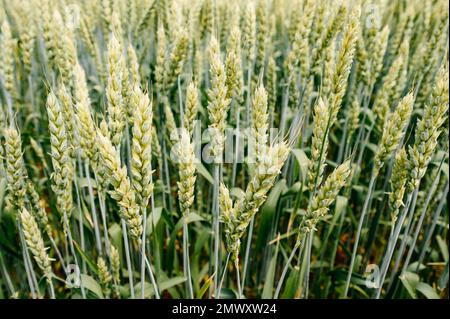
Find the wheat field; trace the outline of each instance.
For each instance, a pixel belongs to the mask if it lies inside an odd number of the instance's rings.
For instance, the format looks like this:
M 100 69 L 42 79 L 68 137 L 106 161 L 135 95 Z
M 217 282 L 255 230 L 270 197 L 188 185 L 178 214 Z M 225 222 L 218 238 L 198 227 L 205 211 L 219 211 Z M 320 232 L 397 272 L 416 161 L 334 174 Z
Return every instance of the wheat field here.
M 441 299 L 449 297 L 449 167 L 448 118 L 449 96 L 449 7 L 447 1 L 325 0 L 0 0 L 0 299 L 191 298 L 233 299 L 416 298 Z

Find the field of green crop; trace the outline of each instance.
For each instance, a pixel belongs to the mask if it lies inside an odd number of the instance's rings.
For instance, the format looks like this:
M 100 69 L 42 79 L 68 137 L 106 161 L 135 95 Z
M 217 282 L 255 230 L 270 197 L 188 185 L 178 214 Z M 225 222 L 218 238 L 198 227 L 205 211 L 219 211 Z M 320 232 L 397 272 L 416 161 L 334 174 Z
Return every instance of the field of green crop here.
M 257 299 L 262 298 L 314 299 L 419 298 L 438 299 L 449 298 L 449 119 L 449 6 L 446 0 L 346 0 L 0 0 L 0 299 L 143 298 Z

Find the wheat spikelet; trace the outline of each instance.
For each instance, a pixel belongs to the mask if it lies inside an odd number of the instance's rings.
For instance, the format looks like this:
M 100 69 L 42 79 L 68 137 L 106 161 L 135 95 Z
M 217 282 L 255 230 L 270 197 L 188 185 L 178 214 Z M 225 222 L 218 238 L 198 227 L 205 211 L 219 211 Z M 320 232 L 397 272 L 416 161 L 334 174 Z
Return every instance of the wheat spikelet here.
M 249 183 L 246 189 L 244 197 L 232 207 L 236 218 L 230 218 L 230 222 L 226 225 L 227 241 L 229 244 L 227 248 L 228 252 L 232 254 L 233 260 L 237 261 L 240 244 L 240 240 L 247 228 L 252 218 L 257 212 L 266 199 L 267 194 L 272 187 L 290 151 L 289 146 L 283 142 L 279 143 L 269 147 L 264 157 L 262 157 L 254 176 Z
M 236 98 L 240 102 L 242 93 L 243 83 L 242 62 L 241 58 L 240 41 L 241 34 L 240 30 L 238 26 L 233 26 L 230 35 L 228 39 L 228 48 L 225 63 L 226 75 L 227 97 L 229 99 Z
M 348 84 L 348 78 L 354 54 L 357 37 L 357 30 L 359 25 L 358 14 L 358 10 L 355 9 L 350 15 L 348 24 L 347 24 L 343 40 L 337 58 L 336 65 L 331 86 L 331 96 L 329 100 L 330 106 L 331 123 L 334 123 L 336 119 L 341 106 L 342 100 Z
M 17 212 L 24 208 L 26 191 L 26 182 L 27 174 L 22 155 L 22 144 L 19 132 L 12 126 L 4 129 L 4 133 L 5 141 L 4 145 L 5 153 L 6 173 L 9 202 Z
M 159 23 L 157 33 L 157 44 L 158 42 L 155 69 L 155 86 L 158 93 L 162 94 L 164 90 L 164 85 L 166 66 L 166 39 L 164 27 L 161 23 L 160 25 Z
M 109 297 L 110 293 L 110 286 L 112 279 L 112 277 L 107 266 L 105 261 L 102 257 L 98 257 L 97 262 L 98 271 L 98 275 L 101 287 L 103 292 L 106 297 Z
M 43 272 L 48 281 L 50 281 L 53 275 L 51 267 L 51 260 L 47 253 L 47 249 L 44 244 L 43 238 L 36 222 L 31 214 L 24 208 L 20 213 L 20 219 L 25 240 L 28 248 L 32 254 L 38 266 Z
M 372 52 L 370 57 L 371 61 L 371 73 L 369 78 L 371 82 L 370 85 L 372 85 L 377 79 L 382 69 L 383 65 L 383 58 L 384 58 L 388 43 L 389 28 L 390 27 L 386 26 L 380 31 L 376 34 L 375 39 L 373 46 L 370 51 Z
M 147 95 L 142 92 L 137 84 L 134 88 L 132 95 L 132 106 L 134 110 L 133 119 L 134 124 L 132 129 L 133 135 L 132 139 L 131 160 L 132 183 L 136 196 L 136 201 L 141 207 L 145 207 L 153 190 L 153 185 L 151 182 L 152 169 L 151 171 L 151 152 L 152 130 L 152 120 L 153 116 L 151 103 Z
M 44 205 L 43 204 L 39 197 L 39 195 L 35 188 L 34 184 L 29 180 L 26 183 L 26 189 L 30 206 L 32 209 L 32 213 L 37 222 L 41 229 L 45 231 L 46 234 L 50 236 L 52 231 Z
M 36 36 L 36 26 L 33 20 L 32 10 L 31 6 L 27 6 L 23 9 L 25 9 L 25 15 L 23 24 L 27 26 L 22 28 L 19 36 L 20 38 L 20 44 L 22 51 L 22 59 L 26 73 L 29 74 L 31 73 L 32 67 L 33 54 Z
M 70 81 L 72 77 L 72 67 L 76 64 L 77 58 L 76 49 L 72 34 L 70 30 L 65 26 L 62 16 L 58 10 L 54 10 L 53 15 L 52 32 L 53 40 L 52 38 L 53 43 L 51 46 L 54 56 L 54 60 L 56 69 L 60 72 L 61 78 L 63 81 Z M 58 37 L 62 37 L 62 39 L 58 41 Z M 66 82 L 66 84 L 71 84 L 68 82 Z
M 328 105 L 320 98 L 314 109 L 313 132 L 311 144 L 311 151 L 310 160 L 308 166 L 308 187 L 310 191 L 313 191 L 316 185 L 320 185 L 322 181 L 322 177 L 324 169 L 328 146 L 328 135 L 327 128 L 330 115 L 330 111 Z
M 448 88 L 449 84 L 448 71 L 448 66 L 442 66 L 439 71 L 429 104 L 425 108 L 423 116 L 419 121 L 416 128 L 414 146 L 409 146 L 408 153 L 409 157 L 408 166 L 409 175 L 408 186 L 408 190 L 413 190 L 418 187 L 421 179 L 426 172 L 429 163 L 437 145 L 437 140 L 439 136 L 441 127 L 444 124 L 449 105 L 449 93 Z
M 131 79 L 131 83 L 133 84 L 129 85 L 133 88 L 137 85 L 140 85 L 141 83 L 140 71 L 138 59 L 136 52 L 131 43 L 130 43 L 127 48 L 127 56 L 129 60 L 128 63 L 130 71 Z
M 226 119 L 230 100 L 226 98 L 227 94 L 226 78 L 224 66 L 221 60 L 219 44 L 214 36 L 212 36 L 209 45 L 210 65 L 211 87 L 208 91 L 208 114 L 210 122 L 209 128 L 210 128 L 212 134 L 211 139 L 211 152 L 216 161 L 222 156 L 225 138 L 224 133 L 226 123 Z
M 351 138 L 354 132 L 358 129 L 359 125 L 359 116 L 361 111 L 360 104 L 355 98 L 351 104 L 348 110 L 348 115 L 347 115 L 349 120 L 348 125 L 348 137 Z
M 255 153 L 257 162 L 260 162 L 262 157 L 266 151 L 266 147 L 268 139 L 268 129 L 269 125 L 268 121 L 267 104 L 267 93 L 262 84 L 256 90 L 254 95 L 253 102 L 252 122 L 255 138 Z
M 177 182 L 178 188 L 178 195 L 180 203 L 180 207 L 183 214 L 187 214 L 194 201 L 195 182 L 196 178 L 195 173 L 195 161 L 194 148 L 191 143 L 189 134 L 186 130 L 182 130 L 180 135 L 178 152 L 179 182 Z
M 118 251 L 116 247 L 112 245 L 110 250 L 111 260 L 112 278 L 116 286 L 117 285 L 120 283 L 120 256 Z
M 267 89 L 268 93 L 268 108 L 269 116 L 273 119 L 275 116 L 275 108 L 277 101 L 277 67 L 275 59 L 273 55 L 273 54 L 269 57 L 267 69 L 266 84 Z
M 311 69 L 312 72 L 316 72 L 320 64 L 323 57 L 324 49 L 328 47 L 335 35 L 340 32 L 342 28 L 345 21 L 345 18 L 347 14 L 347 7 L 344 5 L 340 5 L 336 13 L 324 32 L 321 36 L 319 40 L 317 45 L 315 46 L 311 55 L 312 56 L 311 63 L 312 66 Z
M 108 126 L 111 134 L 111 138 L 114 146 L 117 147 L 121 144 L 122 136 L 125 126 L 125 119 L 122 90 L 123 76 L 122 72 L 123 70 L 123 58 L 119 43 L 114 34 L 112 34 L 108 46 L 108 80 L 106 92 L 108 103 Z
M 1 26 L 1 40 L 2 66 L 0 76 L 3 77 L 4 86 L 6 90 L 10 95 L 14 94 L 14 86 L 15 88 L 14 79 L 14 64 L 14 52 L 16 44 L 11 32 L 10 25 L 6 19 Z
M 386 121 L 386 117 L 389 111 L 389 107 L 396 98 L 396 91 L 401 84 L 399 81 L 401 76 L 402 70 L 402 65 L 405 56 L 401 55 L 394 61 L 387 74 L 384 79 L 382 87 L 379 92 L 376 98 L 373 108 L 374 113 L 378 116 L 378 123 L 380 123 L 380 127 L 382 127 Z
M 68 145 L 71 150 L 71 156 L 77 148 L 77 142 L 76 138 L 74 117 L 75 115 L 72 98 L 63 82 L 61 82 L 58 87 L 56 93 L 61 105 L 61 110 L 64 118 L 64 122 L 66 130 L 68 137 Z
M 408 175 L 407 166 L 408 162 L 406 148 L 402 148 L 401 150 L 397 152 L 393 166 L 392 174 L 390 179 L 391 189 L 389 196 L 389 202 L 391 209 L 391 219 L 394 224 L 397 219 L 397 217 L 400 207 L 403 206 L 403 199 Z
M 54 174 L 52 175 L 53 183 L 52 188 L 56 195 L 57 205 L 60 212 L 63 215 L 67 214 L 67 218 L 70 219 L 73 207 L 72 192 L 72 183 L 73 169 L 70 157 L 70 152 L 68 146 L 68 137 L 64 123 L 63 113 L 54 93 L 50 92 L 48 95 L 46 104 L 48 117 L 51 147 L 51 154 Z M 63 227 L 67 227 L 65 222 Z
M 166 69 L 165 78 L 164 83 L 165 81 L 165 89 L 168 90 L 176 83 L 177 79 L 180 74 L 182 70 L 187 56 L 188 48 L 188 36 L 186 30 L 183 29 L 177 33 L 177 38 L 169 59 L 165 69 Z
M 198 89 L 194 83 L 195 82 L 190 82 L 186 90 L 186 99 L 184 115 L 183 124 L 184 128 L 186 128 L 191 137 L 194 129 L 194 122 L 196 119 L 198 111 L 199 98 L 198 95 Z
M 255 52 L 256 50 L 255 59 L 255 76 L 258 76 L 259 71 L 264 67 L 265 61 L 267 43 L 268 29 L 268 25 L 267 2 L 264 0 L 258 1 L 256 8 L 256 47 Z
M 88 159 L 93 163 L 95 144 L 95 124 L 92 118 L 91 111 L 90 112 L 91 103 L 86 81 L 85 73 L 82 67 L 78 63 L 74 69 L 74 98 L 76 114 L 76 123 L 80 138 L 79 140 L 83 158 Z
M 374 162 L 375 162 L 374 170 L 377 173 L 384 163 L 392 154 L 397 148 L 407 124 L 408 125 L 410 116 L 413 108 L 414 98 L 412 93 L 408 93 L 400 102 L 393 113 L 388 118 L 383 130 L 383 134 L 381 138 L 380 145 L 375 156 Z
M 127 171 L 125 166 L 121 166 L 118 153 L 112 144 L 111 140 L 103 135 L 100 131 L 97 131 L 97 141 L 99 153 L 106 170 L 107 181 L 113 186 L 113 190 L 109 192 L 112 198 L 114 198 L 118 203 L 120 207 L 120 215 L 125 221 L 129 228 L 129 232 L 132 237 L 139 241 L 142 233 L 142 218 L 139 213 L 139 210 L 136 204 L 135 195 L 131 187 L 130 182 L 127 176 Z
M 330 94 L 333 77 L 333 75 L 335 67 L 335 52 L 336 48 L 334 43 L 333 41 L 326 49 L 324 56 L 324 64 L 322 80 L 322 94 L 323 96 L 327 96 Z
M 341 188 L 345 185 L 346 181 L 350 174 L 350 162 L 347 161 L 336 168 L 325 181 L 323 185 L 319 189 L 310 204 L 304 217 L 301 229 L 301 233 L 308 233 L 315 229 L 315 227 L 320 220 L 327 214 L 329 207 L 334 201 Z
M 108 36 L 110 29 L 110 27 L 112 16 L 111 0 L 101 0 L 101 11 L 102 25 L 103 36 L 106 38 Z
M 244 46 L 244 55 L 247 60 L 249 64 L 253 63 L 255 53 L 256 31 L 256 21 L 255 6 L 254 1 L 248 1 L 244 6 L 243 12 L 242 25 L 242 38 Z

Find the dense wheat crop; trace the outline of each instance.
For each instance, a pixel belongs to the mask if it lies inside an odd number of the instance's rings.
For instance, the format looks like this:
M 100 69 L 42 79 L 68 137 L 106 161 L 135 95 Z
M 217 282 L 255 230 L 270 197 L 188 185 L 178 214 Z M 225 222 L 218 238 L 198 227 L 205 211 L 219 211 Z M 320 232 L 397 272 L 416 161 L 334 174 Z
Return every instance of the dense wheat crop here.
M 0 0 L 0 298 L 444 298 L 448 298 L 449 178 L 448 110 L 449 104 L 448 52 L 449 10 L 447 1 L 357 0 L 350 1 L 312 0 Z

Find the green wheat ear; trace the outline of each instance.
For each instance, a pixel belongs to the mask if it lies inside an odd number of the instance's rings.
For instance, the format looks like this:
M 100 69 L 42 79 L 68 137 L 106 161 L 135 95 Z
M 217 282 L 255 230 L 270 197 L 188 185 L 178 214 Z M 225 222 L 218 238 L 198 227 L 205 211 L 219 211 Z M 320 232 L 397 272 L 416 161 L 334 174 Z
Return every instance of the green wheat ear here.
M 28 248 L 32 254 L 35 261 L 38 266 L 43 272 L 47 280 L 51 280 L 53 276 L 53 272 L 51 266 L 51 260 L 48 255 L 41 233 L 35 220 L 33 216 L 24 208 L 20 213 L 20 219 L 26 243 Z

